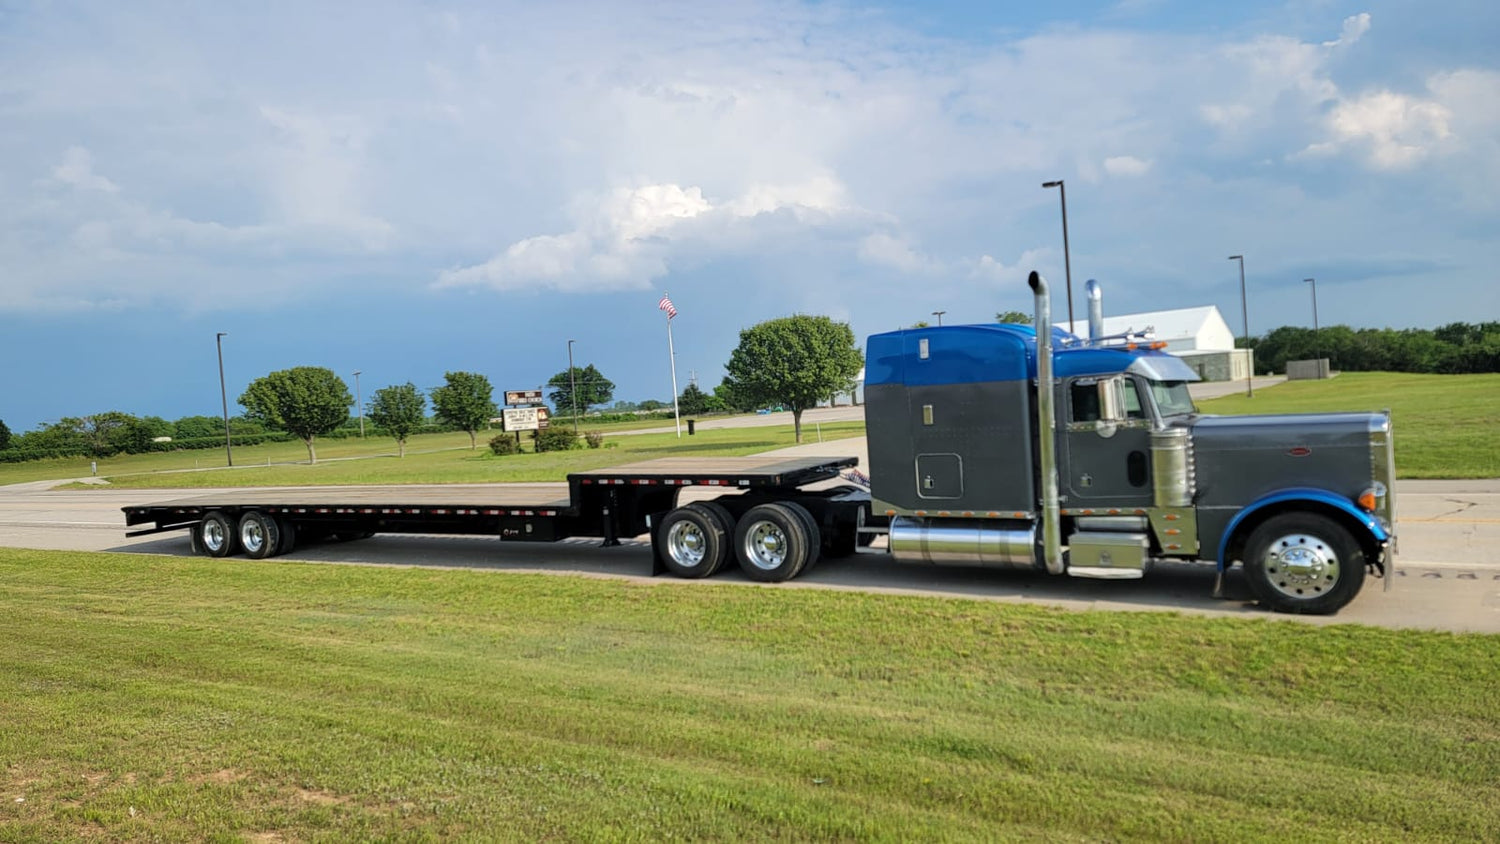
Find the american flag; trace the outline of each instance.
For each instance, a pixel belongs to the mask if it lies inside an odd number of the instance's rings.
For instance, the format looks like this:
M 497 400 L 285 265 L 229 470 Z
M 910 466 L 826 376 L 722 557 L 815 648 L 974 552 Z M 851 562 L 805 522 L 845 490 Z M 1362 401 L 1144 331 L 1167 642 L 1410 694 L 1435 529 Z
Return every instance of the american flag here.
M 669 320 L 677 315 L 677 311 L 670 299 L 665 293 L 658 304 L 658 308 L 666 313 Z

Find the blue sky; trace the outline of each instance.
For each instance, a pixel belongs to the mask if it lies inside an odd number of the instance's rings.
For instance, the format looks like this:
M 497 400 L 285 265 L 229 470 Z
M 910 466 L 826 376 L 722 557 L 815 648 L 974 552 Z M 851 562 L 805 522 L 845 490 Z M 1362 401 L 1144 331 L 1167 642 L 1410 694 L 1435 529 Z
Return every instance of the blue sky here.
M 169 417 L 220 412 L 214 334 L 222 330 L 231 403 L 251 379 L 290 365 L 326 365 L 369 392 L 390 384 L 440 385 L 445 370 L 482 371 L 498 390 L 536 386 L 566 367 L 569 337 L 579 365 L 595 363 L 629 400 L 671 396 L 660 293 L 672 294 L 679 380 L 713 388 L 742 327 L 799 311 L 848 320 L 860 337 L 947 312 L 944 322 L 989 320 L 997 310 L 1029 309 L 1024 275 L 1037 268 L 1061 288 L 1063 257 L 1057 193 L 1039 183 L 1066 179 L 1076 311 L 1087 277 L 1102 281 L 1107 313 L 1217 304 L 1232 327 L 1241 325 L 1237 268 L 1225 256 L 1245 253 L 1252 333 L 1312 322 L 1306 277 L 1317 277 L 1321 323 L 1405 327 L 1499 319 L 1500 13 L 1492 2 L 1310 2 L 1217 4 L 1137 0 L 1061 3 L 305 3 L 236 4 L 0 2 L 0 417 L 16 432 L 62 417 L 112 409 Z

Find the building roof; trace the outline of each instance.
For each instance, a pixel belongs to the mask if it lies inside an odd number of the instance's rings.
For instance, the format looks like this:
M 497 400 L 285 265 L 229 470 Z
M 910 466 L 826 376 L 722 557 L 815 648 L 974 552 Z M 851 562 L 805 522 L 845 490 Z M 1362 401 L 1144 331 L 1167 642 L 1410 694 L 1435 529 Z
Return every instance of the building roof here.
M 1115 335 L 1130 331 L 1141 332 L 1154 326 L 1156 339 L 1167 341 L 1169 352 L 1174 345 L 1183 345 L 1183 341 L 1195 340 L 1207 329 L 1215 327 L 1215 320 L 1220 325 L 1227 326 L 1215 305 L 1200 307 L 1111 316 L 1106 315 L 1103 321 L 1103 331 L 1105 335 Z M 1078 336 L 1088 337 L 1087 312 L 1075 315 L 1075 328 Z M 1056 323 L 1058 328 L 1067 329 L 1067 321 Z

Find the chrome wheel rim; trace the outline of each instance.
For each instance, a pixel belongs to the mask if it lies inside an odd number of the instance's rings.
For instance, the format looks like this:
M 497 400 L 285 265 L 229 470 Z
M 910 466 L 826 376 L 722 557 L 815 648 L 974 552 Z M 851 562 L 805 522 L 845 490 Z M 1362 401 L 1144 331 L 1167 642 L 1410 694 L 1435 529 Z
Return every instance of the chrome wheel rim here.
M 685 520 L 673 524 L 668 531 L 668 553 L 674 561 L 685 568 L 695 568 L 704 561 L 707 551 L 707 542 L 703 531 L 694 523 Z
M 215 518 L 204 523 L 201 530 L 201 536 L 204 547 L 213 552 L 219 552 L 224 546 L 227 539 L 224 525 Z
M 1268 582 L 1276 591 L 1288 597 L 1304 599 L 1324 595 L 1335 586 L 1340 576 L 1340 563 L 1334 550 L 1325 540 L 1307 534 L 1293 534 L 1280 537 L 1272 542 L 1262 561 Z
M 746 534 L 744 551 L 746 559 L 758 569 L 770 571 L 777 569 L 784 564 L 787 554 L 787 540 L 785 534 L 779 526 L 769 521 L 758 521 L 751 525 Z
M 263 526 L 257 521 L 252 520 L 244 523 L 241 527 L 240 535 L 241 543 L 247 553 L 252 554 L 259 552 L 264 545 L 265 539 Z

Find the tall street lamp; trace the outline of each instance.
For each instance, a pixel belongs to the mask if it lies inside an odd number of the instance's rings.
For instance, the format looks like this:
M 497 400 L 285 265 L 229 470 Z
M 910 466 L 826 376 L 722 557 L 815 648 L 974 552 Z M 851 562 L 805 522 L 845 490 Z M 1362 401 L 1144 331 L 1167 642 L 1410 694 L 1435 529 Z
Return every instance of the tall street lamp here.
M 356 401 L 360 427 L 360 436 L 363 440 L 365 436 L 365 431 L 362 398 L 362 393 L 360 387 L 360 379 L 361 371 L 357 370 L 353 372 L 356 382 Z
M 947 312 L 944 310 L 938 310 L 931 313 L 937 318 L 937 325 L 940 326 L 942 325 L 942 316 Z
M 222 357 L 222 337 L 227 336 L 227 332 L 217 332 L 216 337 L 216 344 L 218 352 L 218 362 L 221 385 L 221 397 L 226 437 L 226 457 L 228 466 L 232 468 L 232 452 L 229 421 L 227 410 L 227 393 L 225 385 Z
M 1042 187 L 1047 188 L 1057 187 L 1060 192 L 1065 258 L 1065 268 L 1066 290 L 1068 305 L 1069 331 L 1073 333 L 1074 325 L 1073 300 L 1071 294 L 1071 279 L 1070 258 L 1066 209 L 1066 200 L 1064 180 L 1043 182 Z M 1043 327 L 1038 326 L 1039 331 Z
M 578 434 L 578 420 L 575 371 L 573 361 L 573 345 L 576 339 L 567 339 L 569 367 L 570 395 L 575 436 Z
M 1234 260 L 1239 263 L 1240 281 L 1242 300 L 1242 308 L 1244 337 L 1248 348 L 1250 335 L 1248 329 L 1248 313 L 1243 255 L 1228 256 L 1228 260 Z M 1253 351 L 1247 358 L 1247 373 L 1246 377 L 1247 387 L 1247 397 L 1253 397 L 1253 367 L 1251 363 L 1253 356 Z
M 1314 328 L 1314 360 L 1320 360 L 1320 355 L 1318 339 L 1318 335 L 1319 329 L 1318 324 L 1316 286 L 1315 278 L 1307 278 L 1302 281 L 1311 285 L 1312 304 Z M 1321 364 L 1318 364 L 1319 377 L 1322 377 Z

